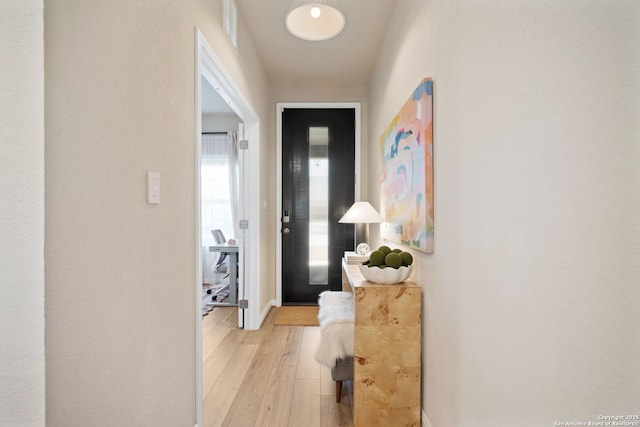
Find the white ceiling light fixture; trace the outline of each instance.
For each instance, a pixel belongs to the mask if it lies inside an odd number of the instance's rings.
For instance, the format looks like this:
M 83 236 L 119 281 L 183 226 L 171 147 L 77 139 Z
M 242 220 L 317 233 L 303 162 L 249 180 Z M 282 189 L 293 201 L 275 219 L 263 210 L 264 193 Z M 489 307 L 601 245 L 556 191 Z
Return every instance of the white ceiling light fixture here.
M 289 32 L 295 36 L 304 40 L 313 41 L 321 41 L 330 39 L 338 35 L 343 29 L 345 25 L 345 17 L 338 7 L 336 1 L 330 0 L 294 0 L 286 17 L 286 26 Z

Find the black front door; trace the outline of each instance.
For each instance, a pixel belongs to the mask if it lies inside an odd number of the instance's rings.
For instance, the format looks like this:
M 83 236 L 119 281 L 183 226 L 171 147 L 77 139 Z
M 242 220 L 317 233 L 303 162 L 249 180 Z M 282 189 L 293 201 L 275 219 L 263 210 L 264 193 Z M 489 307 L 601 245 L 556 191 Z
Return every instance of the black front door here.
M 344 251 L 354 249 L 354 226 L 350 224 L 339 224 L 338 220 L 354 202 L 355 128 L 355 109 L 298 109 L 286 108 L 282 114 L 282 288 L 283 304 L 315 304 L 322 290 L 341 290 L 341 261 Z

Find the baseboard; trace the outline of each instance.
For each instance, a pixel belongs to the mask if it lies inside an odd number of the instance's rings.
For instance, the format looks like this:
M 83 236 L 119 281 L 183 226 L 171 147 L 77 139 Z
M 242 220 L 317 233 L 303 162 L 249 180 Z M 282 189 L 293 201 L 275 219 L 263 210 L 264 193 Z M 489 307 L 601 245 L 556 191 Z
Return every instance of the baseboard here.
M 426 413 L 423 411 L 421 411 L 421 421 L 422 427 L 432 427 L 429 420 L 428 419 Z
M 262 325 L 262 324 L 266 318 L 271 308 L 272 307 L 276 305 L 276 301 L 277 300 L 273 299 L 266 304 L 264 309 L 260 316 L 260 325 Z

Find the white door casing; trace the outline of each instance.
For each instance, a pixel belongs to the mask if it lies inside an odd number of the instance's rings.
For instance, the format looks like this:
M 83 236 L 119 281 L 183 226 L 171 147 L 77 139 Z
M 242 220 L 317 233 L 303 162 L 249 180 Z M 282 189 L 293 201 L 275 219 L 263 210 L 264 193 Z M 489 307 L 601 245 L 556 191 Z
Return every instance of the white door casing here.
M 260 124 L 258 116 L 228 73 L 208 42 L 196 26 L 194 33 L 195 45 L 195 71 L 194 75 L 195 91 L 195 205 L 195 290 L 195 344 L 196 426 L 202 426 L 202 375 L 203 371 L 202 348 L 202 271 L 201 252 L 202 248 L 201 225 L 200 173 L 202 120 L 201 77 L 206 78 L 227 102 L 244 124 L 244 130 L 238 138 L 249 141 L 249 148 L 239 155 L 241 159 L 239 218 L 249 221 L 249 228 L 243 231 L 240 241 L 238 299 L 248 301 L 248 309 L 238 309 L 238 326 L 247 329 L 260 329 L 260 291 L 258 277 L 260 270 L 260 247 L 259 243 L 260 229 Z M 251 264 L 250 269 L 244 267 Z

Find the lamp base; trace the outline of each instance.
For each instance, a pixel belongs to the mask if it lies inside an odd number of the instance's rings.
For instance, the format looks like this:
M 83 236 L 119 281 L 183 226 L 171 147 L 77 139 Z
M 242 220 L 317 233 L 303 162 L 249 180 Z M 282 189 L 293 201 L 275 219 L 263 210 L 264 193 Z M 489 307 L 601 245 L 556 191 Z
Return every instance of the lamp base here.
M 370 252 L 370 248 L 368 244 L 366 243 L 361 243 L 357 246 L 356 251 L 356 253 L 359 255 L 366 255 Z

